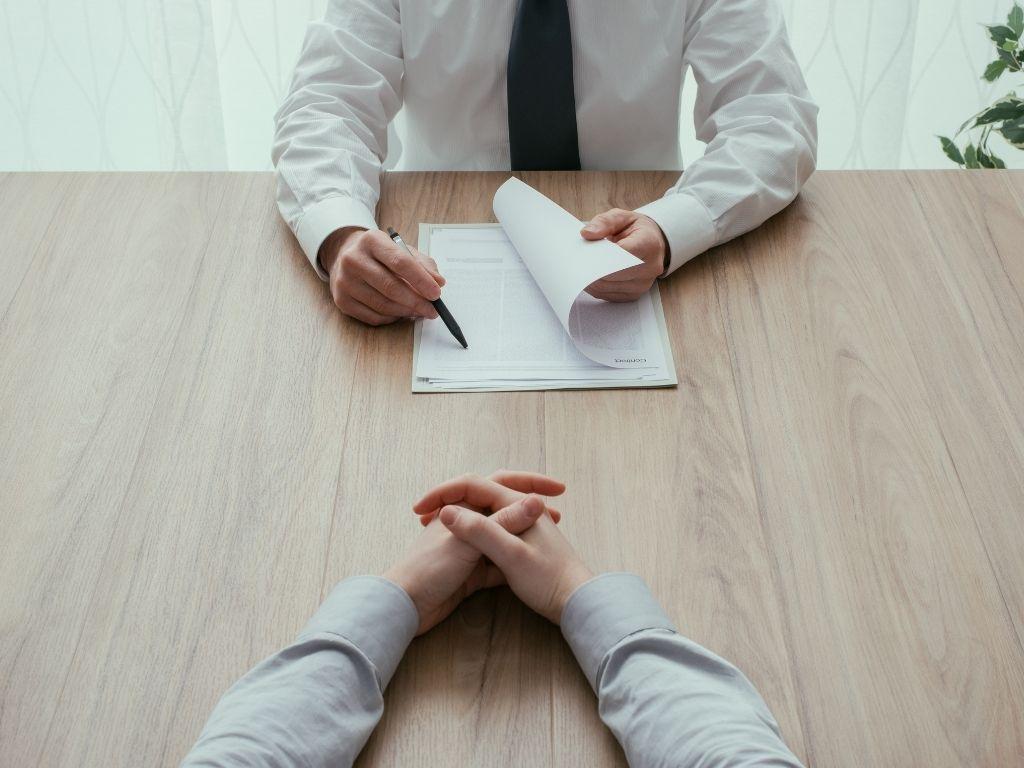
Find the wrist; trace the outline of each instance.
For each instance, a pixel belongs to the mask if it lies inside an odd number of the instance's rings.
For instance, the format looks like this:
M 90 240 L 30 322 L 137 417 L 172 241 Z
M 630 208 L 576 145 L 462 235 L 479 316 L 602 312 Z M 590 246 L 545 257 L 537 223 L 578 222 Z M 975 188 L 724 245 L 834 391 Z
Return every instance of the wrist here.
M 671 261 L 671 251 L 668 238 L 664 230 L 659 223 L 649 216 L 645 214 L 641 214 L 656 228 L 661 239 L 662 247 L 661 272 L 659 276 L 664 276 L 668 271 Z
M 340 252 L 352 235 L 366 231 L 363 227 L 355 226 L 348 226 L 334 231 L 324 240 L 319 249 L 317 259 L 325 273 L 330 274 L 334 264 L 339 256 Z
M 581 561 L 576 561 L 568 566 L 561 579 L 561 588 L 558 593 L 558 601 L 554 611 L 555 623 L 560 623 L 566 605 L 574 593 L 582 586 L 594 577 L 594 573 Z
M 399 567 L 393 567 L 382 573 L 381 577 L 393 583 L 405 592 L 415 606 L 417 603 L 413 593 L 414 587 L 413 583 Z

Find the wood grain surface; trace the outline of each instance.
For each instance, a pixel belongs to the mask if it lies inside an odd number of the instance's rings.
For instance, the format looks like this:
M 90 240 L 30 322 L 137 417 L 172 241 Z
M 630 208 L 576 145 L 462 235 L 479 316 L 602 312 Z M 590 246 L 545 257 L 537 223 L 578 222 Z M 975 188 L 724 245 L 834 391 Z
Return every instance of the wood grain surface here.
M 813 766 L 1008 766 L 1024 758 L 1024 172 L 818 172 L 795 204 L 760 229 L 694 260 L 660 284 L 680 382 L 673 390 L 411 395 L 411 327 L 366 328 L 339 315 L 276 211 L 268 174 L 0 174 L 0 616 L 0 764 L 16 766 L 175 765 L 190 747 L 220 694 L 254 663 L 289 641 L 336 582 L 349 574 L 382 571 L 419 532 L 409 505 L 429 485 L 458 473 L 510 467 L 544 471 L 568 482 L 563 529 L 595 569 L 626 569 L 642 574 L 683 632 L 736 663 L 758 685 L 795 752 Z M 360 765 L 617 766 L 625 761 L 558 631 L 500 590 L 471 597 L 450 619 L 412 645 L 386 695 L 385 716 L 360 759 Z M 504 173 L 396 173 L 385 176 L 378 220 L 414 237 L 420 222 L 494 221 L 489 202 Z M 675 179 L 668 173 L 526 173 L 521 177 L 583 219 L 612 206 L 635 207 L 660 195 Z

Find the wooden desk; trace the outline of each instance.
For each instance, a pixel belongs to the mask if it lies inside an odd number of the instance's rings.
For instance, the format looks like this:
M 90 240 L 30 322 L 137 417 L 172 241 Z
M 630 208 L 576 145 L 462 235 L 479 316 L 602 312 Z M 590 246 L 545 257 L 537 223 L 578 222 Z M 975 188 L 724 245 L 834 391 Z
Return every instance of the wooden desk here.
M 428 485 L 457 473 L 511 467 L 545 471 L 568 482 L 564 529 L 594 567 L 642 573 L 684 632 L 738 664 L 761 689 L 796 754 L 821 766 L 1012 765 L 1024 756 L 1024 174 L 1008 172 L 818 173 L 797 203 L 762 229 L 691 263 L 661 285 L 681 384 L 673 390 L 411 396 L 409 326 L 370 330 L 341 318 L 275 212 L 272 177 L 266 174 L 0 175 L 0 671 L 0 762 L 14 766 L 173 765 L 186 753 L 218 697 L 249 666 L 292 638 L 334 583 L 348 574 L 381 571 L 419 531 L 408 505 Z M 522 608 L 507 592 L 474 596 L 452 619 L 413 644 L 387 694 L 386 715 L 363 755 L 363 765 L 619 765 L 624 757 L 597 717 L 594 697 L 555 628 Z M 389 174 L 380 217 L 412 236 L 419 221 L 491 221 L 490 196 L 506 174 Z M 581 216 L 650 200 L 672 181 L 669 173 L 526 174 L 524 179 Z

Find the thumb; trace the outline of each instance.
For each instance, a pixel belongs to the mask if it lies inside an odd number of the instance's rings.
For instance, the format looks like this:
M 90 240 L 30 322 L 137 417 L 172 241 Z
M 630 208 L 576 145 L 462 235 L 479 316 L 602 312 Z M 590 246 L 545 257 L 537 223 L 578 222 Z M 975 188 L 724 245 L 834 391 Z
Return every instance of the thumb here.
M 496 521 L 481 514 L 453 505 L 447 505 L 440 511 L 440 520 L 455 537 L 475 548 L 503 570 L 528 551 L 528 546 L 521 540 L 501 527 Z
M 542 500 L 534 495 L 528 495 L 495 513 L 491 518 L 507 531 L 513 534 L 519 534 L 530 528 L 545 511 L 545 506 Z
M 582 229 L 581 234 L 585 240 L 598 240 L 615 235 L 627 227 L 637 217 L 634 212 L 615 208 L 593 217 Z

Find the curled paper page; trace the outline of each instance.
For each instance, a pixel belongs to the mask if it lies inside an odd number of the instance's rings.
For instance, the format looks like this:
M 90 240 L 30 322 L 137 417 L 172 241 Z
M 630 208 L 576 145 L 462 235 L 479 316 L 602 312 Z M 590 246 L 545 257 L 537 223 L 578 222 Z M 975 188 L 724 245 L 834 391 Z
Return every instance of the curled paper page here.
M 634 303 L 618 304 L 598 300 L 584 293 L 587 286 L 608 275 L 642 263 L 639 259 L 608 240 L 586 241 L 579 235 L 583 223 L 551 200 L 518 179 L 510 178 L 495 192 L 493 210 L 512 244 L 527 267 L 577 349 L 589 358 L 604 365 L 619 368 L 649 367 L 662 361 L 648 359 L 647 355 L 623 355 L 623 349 L 630 346 L 617 337 L 616 329 L 629 329 L 629 314 L 637 311 Z

